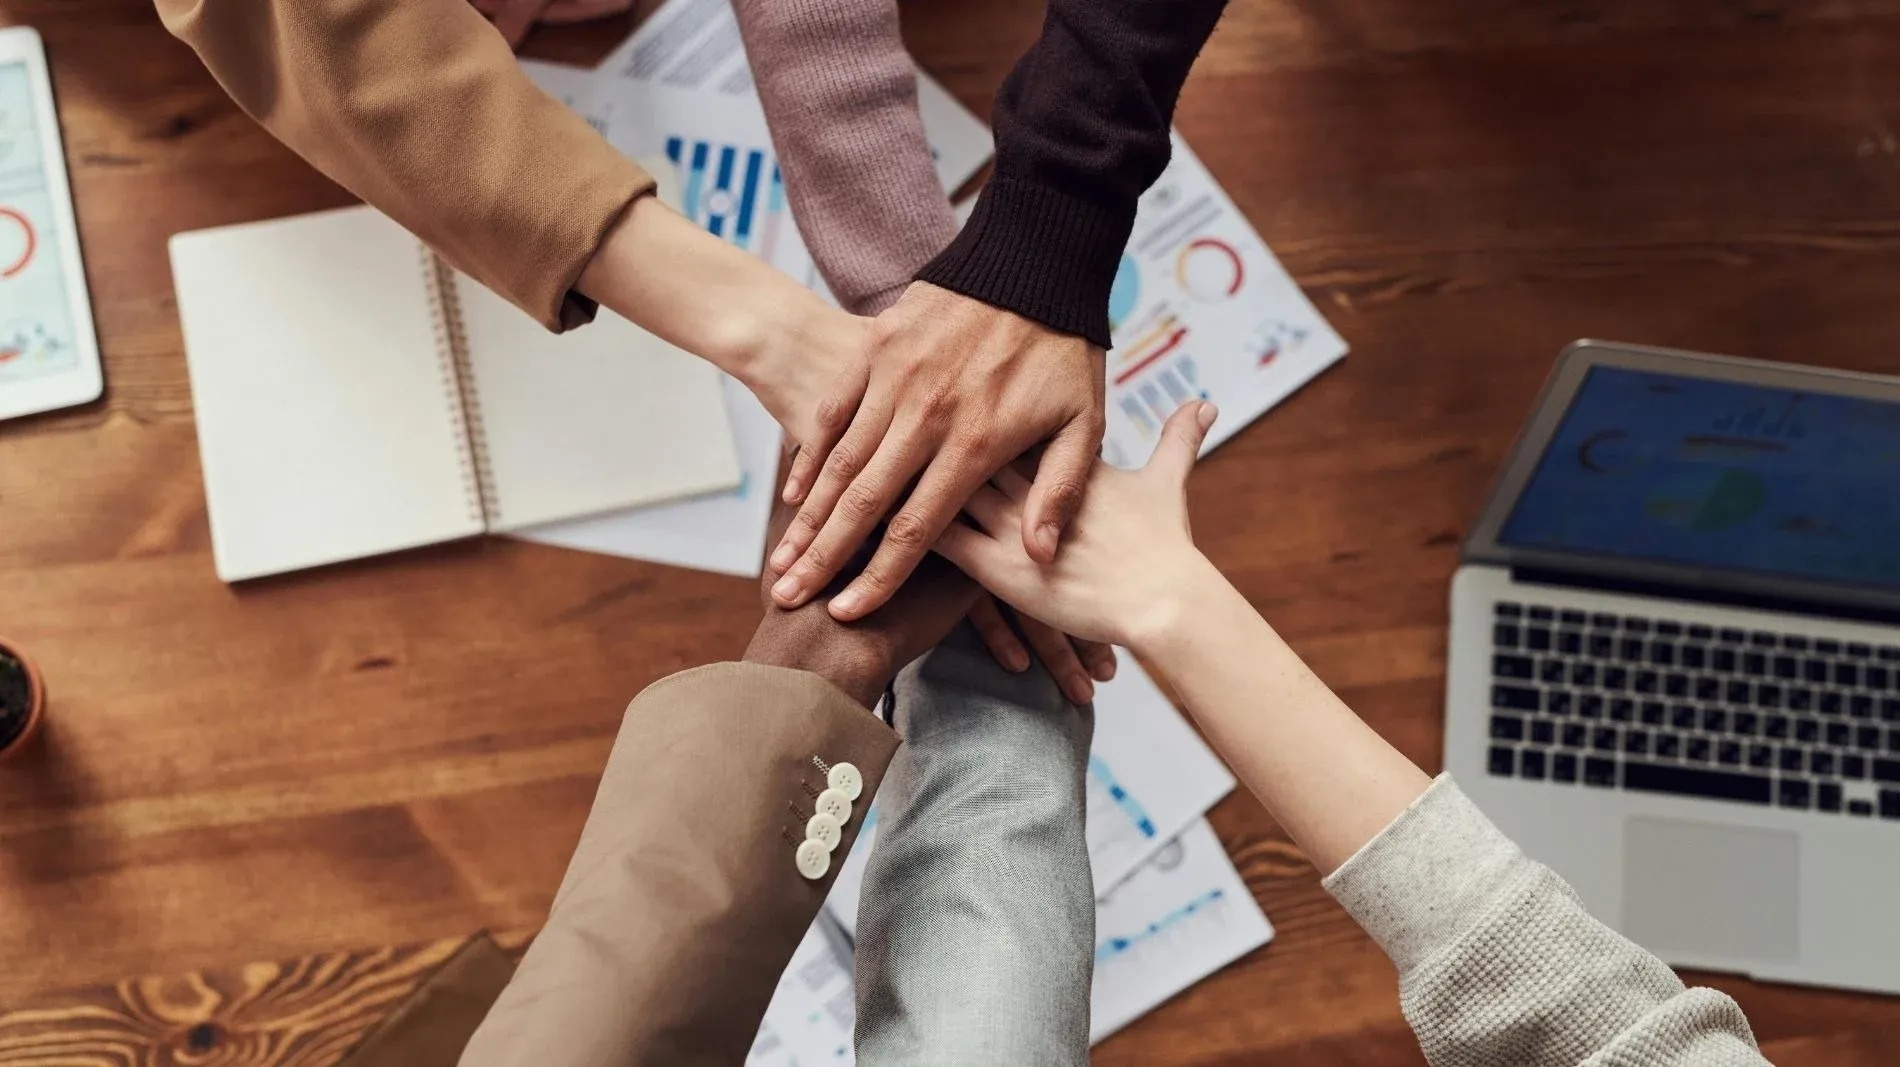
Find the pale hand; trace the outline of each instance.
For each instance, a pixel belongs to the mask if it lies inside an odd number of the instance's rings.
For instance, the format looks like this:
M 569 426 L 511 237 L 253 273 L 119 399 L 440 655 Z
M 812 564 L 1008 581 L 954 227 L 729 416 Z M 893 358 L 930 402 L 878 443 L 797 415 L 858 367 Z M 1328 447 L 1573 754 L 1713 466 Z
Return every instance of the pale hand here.
M 1000 599 L 1024 613 L 1079 638 L 1141 648 L 1145 638 L 1193 607 L 1182 600 L 1211 566 L 1191 542 L 1184 486 L 1216 411 L 1208 402 L 1193 402 L 1176 411 L 1163 428 L 1160 443 L 1145 468 L 1130 473 L 1096 462 L 1079 511 L 1053 564 L 1031 559 L 1017 534 L 1030 493 L 1029 481 L 1008 467 L 971 497 L 965 509 L 976 525 L 952 525 L 939 540 L 935 549 Z

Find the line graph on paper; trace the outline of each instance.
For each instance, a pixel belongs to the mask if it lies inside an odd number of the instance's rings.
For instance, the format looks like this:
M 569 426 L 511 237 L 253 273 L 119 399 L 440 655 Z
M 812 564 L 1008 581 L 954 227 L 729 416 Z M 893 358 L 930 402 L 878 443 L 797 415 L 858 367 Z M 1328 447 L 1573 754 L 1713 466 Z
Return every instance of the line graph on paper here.
M 1141 802 L 1118 779 L 1107 761 L 1098 755 L 1091 755 L 1086 776 L 1088 818 L 1085 829 L 1087 848 L 1094 865 L 1098 870 L 1110 865 L 1119 857 L 1144 856 L 1153 850 L 1158 831 L 1155 822 Z

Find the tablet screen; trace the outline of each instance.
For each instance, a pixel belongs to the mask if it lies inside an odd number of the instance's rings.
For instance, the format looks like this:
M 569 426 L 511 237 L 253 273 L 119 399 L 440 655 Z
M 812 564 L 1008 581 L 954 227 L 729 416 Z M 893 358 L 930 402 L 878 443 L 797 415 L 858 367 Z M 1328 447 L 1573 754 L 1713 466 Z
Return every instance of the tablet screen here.
M 39 130 L 31 75 L 24 62 L 0 62 L 0 382 L 22 381 L 60 374 L 73 368 L 80 358 L 70 311 L 72 303 L 58 251 L 60 239 L 53 209 L 53 195 L 43 163 L 46 131 Z

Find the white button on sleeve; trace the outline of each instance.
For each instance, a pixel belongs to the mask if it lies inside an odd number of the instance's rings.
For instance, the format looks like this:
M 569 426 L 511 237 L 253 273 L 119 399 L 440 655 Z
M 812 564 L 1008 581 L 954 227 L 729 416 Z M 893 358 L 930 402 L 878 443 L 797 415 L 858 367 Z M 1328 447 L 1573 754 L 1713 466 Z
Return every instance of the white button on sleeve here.
M 838 820 L 820 811 L 809 819 L 806 826 L 806 836 L 808 840 L 820 842 L 828 852 L 835 850 L 841 841 L 842 827 Z
M 830 852 L 821 841 L 808 839 L 800 844 L 795 853 L 796 864 L 800 874 L 808 880 L 817 880 L 825 876 L 830 866 Z
M 852 810 L 851 799 L 843 792 L 836 789 L 827 789 L 818 796 L 815 806 L 816 811 L 828 815 L 838 821 L 841 825 L 849 821 Z
M 827 781 L 830 787 L 844 793 L 848 800 L 855 801 L 861 796 L 864 784 L 862 775 L 854 765 L 847 762 L 833 765 L 828 772 Z

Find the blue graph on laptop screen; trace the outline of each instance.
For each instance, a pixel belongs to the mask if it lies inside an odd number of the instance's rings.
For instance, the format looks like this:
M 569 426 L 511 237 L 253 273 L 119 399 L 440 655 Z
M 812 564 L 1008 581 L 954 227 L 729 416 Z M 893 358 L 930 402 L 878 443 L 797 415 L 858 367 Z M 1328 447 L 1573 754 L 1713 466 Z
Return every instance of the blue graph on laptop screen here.
M 1900 403 L 1609 367 L 1591 368 L 1501 530 L 1499 542 L 1516 547 L 1614 557 L 1870 587 L 1900 588 Z

